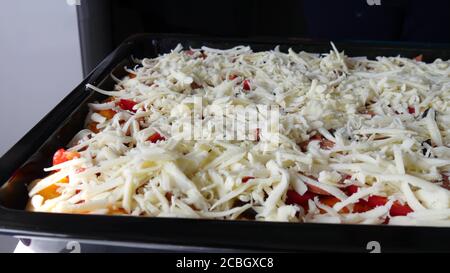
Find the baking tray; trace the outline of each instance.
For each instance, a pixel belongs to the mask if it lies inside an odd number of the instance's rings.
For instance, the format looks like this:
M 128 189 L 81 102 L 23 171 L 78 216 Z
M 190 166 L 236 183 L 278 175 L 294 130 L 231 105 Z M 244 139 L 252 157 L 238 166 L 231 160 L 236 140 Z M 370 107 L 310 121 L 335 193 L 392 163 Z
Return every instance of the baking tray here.
M 331 49 L 329 42 L 289 38 L 282 39 L 276 38 L 232 39 L 205 37 L 187 35 L 139 34 L 129 38 L 99 64 L 97 68 L 0 159 L 0 232 L 26 238 L 41 238 L 49 240 L 78 240 L 84 242 L 117 246 L 134 246 L 186 251 L 239 251 L 352 251 L 367 252 L 371 245 L 381 245 L 381 252 L 409 252 L 450 251 L 450 228 L 440 227 L 384 226 L 355 225 L 232 221 L 120 216 L 80 215 L 26 212 L 24 208 L 28 198 L 25 184 L 44 175 L 42 169 L 49 165 L 54 151 L 65 146 L 76 133 L 83 128 L 85 117 L 88 111 L 87 103 L 100 99 L 103 95 L 86 90 L 85 85 L 89 83 L 105 89 L 112 89 L 113 82 L 110 76 L 112 70 L 116 76 L 125 76 L 124 65 L 133 66 L 132 57 L 152 57 L 168 52 L 180 43 L 185 47 L 199 47 L 203 45 L 216 48 L 228 48 L 242 44 L 251 46 L 254 51 L 269 50 L 279 45 L 281 51 L 285 51 L 290 47 L 297 51 L 304 50 L 309 52 L 326 53 Z M 336 41 L 337 49 L 344 50 L 350 56 L 397 56 L 412 57 L 422 54 L 425 61 L 431 61 L 437 58 L 450 59 L 450 45 L 445 45 Z

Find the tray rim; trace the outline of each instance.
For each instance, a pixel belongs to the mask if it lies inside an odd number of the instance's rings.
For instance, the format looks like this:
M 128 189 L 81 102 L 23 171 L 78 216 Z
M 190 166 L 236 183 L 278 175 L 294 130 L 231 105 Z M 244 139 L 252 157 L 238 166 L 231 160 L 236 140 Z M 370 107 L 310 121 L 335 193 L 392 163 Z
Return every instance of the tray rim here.
M 65 228 L 70 224 L 82 224 L 86 228 L 87 219 L 96 219 L 105 224 L 122 223 L 125 218 L 128 222 L 141 222 L 144 218 L 148 224 L 162 225 L 187 224 L 204 228 L 210 226 L 222 225 L 230 227 L 236 225 L 243 226 L 271 228 L 291 228 L 295 227 L 304 230 L 320 230 L 325 229 L 365 236 L 378 232 L 398 234 L 405 232 L 421 233 L 425 230 L 429 233 L 450 234 L 450 227 L 418 226 L 399 226 L 331 224 L 296 223 L 264 222 L 200 219 L 170 218 L 147 218 L 141 217 L 139 221 L 134 216 L 124 216 L 116 217 L 97 215 L 84 215 L 64 214 L 29 212 L 7 208 L 0 205 L 0 233 L 13 234 L 21 236 L 28 236 L 47 237 L 63 239 L 78 239 L 100 241 L 108 240 L 112 241 L 151 244 L 157 237 L 150 241 L 143 238 L 138 239 L 133 236 L 119 236 L 113 232 L 109 234 L 65 232 Z M 237 38 L 207 37 L 199 35 L 179 34 L 163 34 L 142 33 L 131 36 L 123 42 L 101 62 L 91 73 L 45 116 L 23 137 L 9 150 L 0 159 L 0 186 L 11 177 L 14 173 L 5 173 L 2 164 L 14 165 L 19 169 L 26 161 L 14 160 L 14 153 L 26 153 L 19 148 L 25 142 L 32 141 L 36 134 L 47 128 L 46 121 L 59 113 L 72 113 L 78 102 L 89 94 L 80 92 L 88 82 L 94 84 L 101 80 L 103 75 L 111 71 L 106 70 L 120 61 L 121 52 L 130 47 L 141 39 L 178 39 L 182 41 L 197 40 L 217 43 L 221 42 L 271 44 L 306 44 L 311 45 L 328 43 L 330 42 L 292 37 L 288 38 L 270 38 L 266 37 L 250 38 Z M 385 48 L 395 48 L 413 50 L 419 49 L 443 50 L 450 51 L 450 44 L 439 44 L 394 42 L 340 41 L 336 41 L 336 45 L 343 43 L 358 47 L 367 47 L 380 49 Z M 180 240 L 175 245 L 192 245 L 196 243 L 189 240 Z M 211 243 L 211 247 L 229 246 L 216 243 Z M 156 240 L 163 244 L 170 243 L 170 240 Z M 269 249 L 277 249 L 281 246 L 268 246 Z M 25 152 L 30 156 L 38 150 Z M 55 126 L 61 126 L 62 118 Z M 60 219 L 65 224 L 56 224 Z M 246 246 L 239 243 L 235 246 L 241 247 Z M 261 248 L 261 244 L 255 244 L 256 247 Z M 353 248 L 349 245 L 349 249 L 358 250 Z M 12 164 L 7 162 L 13 160 Z

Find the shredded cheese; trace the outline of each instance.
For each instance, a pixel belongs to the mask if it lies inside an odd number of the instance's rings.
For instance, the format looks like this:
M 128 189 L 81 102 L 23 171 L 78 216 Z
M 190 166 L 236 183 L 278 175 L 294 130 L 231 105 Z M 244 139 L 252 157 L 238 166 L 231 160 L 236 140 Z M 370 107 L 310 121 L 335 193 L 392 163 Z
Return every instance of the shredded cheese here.
M 348 57 L 331 43 L 330 53 L 321 55 L 290 50 L 285 54 L 277 48 L 271 51 L 254 52 L 246 45 L 223 50 L 205 47 L 186 50 L 180 45 L 170 52 L 152 59 L 142 59 L 134 69 L 126 68 L 130 76 L 119 79 L 111 75 L 117 84 L 108 92 L 88 83 L 87 89 L 111 97 L 107 101 L 90 103 L 85 129 L 79 132 L 68 145 L 68 151 L 80 153 L 80 157 L 45 169 L 50 175 L 29 185 L 30 210 L 52 212 L 227 219 L 249 219 L 296 222 L 382 224 L 391 215 L 390 224 L 429 225 L 450 226 L 450 194 L 448 188 L 448 177 L 450 170 L 450 62 L 438 59 L 429 64 L 400 57 L 379 57 L 374 60 Z M 271 130 L 265 130 L 242 113 L 241 107 L 253 107 L 270 126 Z M 362 210 L 358 206 L 374 196 L 387 199 L 385 203 Z M 277 120 L 271 120 L 263 106 L 276 106 Z M 248 125 L 250 138 L 238 129 L 244 123 Z M 348 185 L 358 187 L 356 192 L 348 193 Z M 392 208 L 405 215 L 392 216 Z M 234 124 L 236 127 L 222 129 L 224 124 Z M 186 123 L 194 128 L 193 133 L 185 128 Z

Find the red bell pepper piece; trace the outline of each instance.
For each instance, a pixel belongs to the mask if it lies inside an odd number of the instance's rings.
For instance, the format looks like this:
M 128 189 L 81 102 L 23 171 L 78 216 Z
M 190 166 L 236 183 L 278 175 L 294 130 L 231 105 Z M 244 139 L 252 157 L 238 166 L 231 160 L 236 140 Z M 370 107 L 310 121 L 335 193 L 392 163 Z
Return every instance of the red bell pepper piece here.
M 393 216 L 405 216 L 409 213 L 413 212 L 413 211 L 406 203 L 403 205 L 396 201 L 395 201 L 391 207 L 390 210 L 390 215 Z
M 363 199 L 361 199 L 356 203 L 354 204 L 353 208 L 353 212 L 356 213 L 362 213 L 370 210 L 374 207 L 369 206 L 368 202 Z
M 255 132 L 256 138 L 255 139 L 256 141 L 260 141 L 260 129 L 258 128 L 256 128 Z
M 131 100 L 125 99 L 120 99 L 120 100 L 117 104 L 121 109 L 130 111 L 133 112 L 137 112 L 133 108 L 137 103 Z
M 54 155 L 53 158 L 53 165 L 57 165 L 71 160 L 75 158 L 79 158 L 80 156 L 81 155 L 77 152 L 71 152 L 67 151 L 63 148 L 62 148 L 58 150 L 57 150 Z
M 367 202 L 369 206 L 374 208 L 375 207 L 382 206 L 386 204 L 388 200 L 387 197 L 380 196 L 376 195 L 373 195 L 369 197 Z
M 331 194 L 324 190 L 316 186 L 308 184 L 307 186 L 309 191 L 316 194 L 321 195 L 327 195 L 327 196 L 331 195 Z
M 286 204 L 291 205 L 296 204 L 301 206 L 305 209 L 309 208 L 308 207 L 308 200 L 313 199 L 316 195 L 313 193 L 307 191 L 302 195 L 301 195 L 294 190 L 289 190 L 288 189 L 287 194 Z
M 404 216 L 413 211 L 405 202 L 404 206 L 397 201 L 395 201 L 392 205 L 390 209 L 390 215 L 393 216 Z M 373 207 L 381 206 L 386 204 L 388 200 L 387 197 L 378 196 L 374 195 L 375 196 L 371 196 L 368 198 L 368 202 L 369 206 Z
M 252 176 L 245 176 L 241 179 L 242 183 L 245 183 L 252 179 L 256 178 Z
M 148 141 L 153 142 L 151 143 L 155 143 L 159 141 L 164 141 L 165 139 L 165 137 L 160 135 L 157 131 L 156 133 L 152 134 L 148 139 Z
M 337 198 L 333 196 L 321 196 L 319 200 L 320 200 L 321 203 L 330 207 L 332 207 L 337 203 L 341 201 Z M 340 210 L 341 213 L 347 213 L 349 212 L 348 208 L 345 207 Z M 323 213 L 325 213 L 325 211 L 322 211 L 322 208 L 321 211 Z
M 246 91 L 250 91 L 251 89 L 250 83 L 249 80 L 244 80 L 243 83 L 243 89 Z
M 357 192 L 359 188 L 358 186 L 354 185 L 349 185 L 351 186 L 347 186 L 344 191 L 346 192 L 348 196 L 350 196 Z

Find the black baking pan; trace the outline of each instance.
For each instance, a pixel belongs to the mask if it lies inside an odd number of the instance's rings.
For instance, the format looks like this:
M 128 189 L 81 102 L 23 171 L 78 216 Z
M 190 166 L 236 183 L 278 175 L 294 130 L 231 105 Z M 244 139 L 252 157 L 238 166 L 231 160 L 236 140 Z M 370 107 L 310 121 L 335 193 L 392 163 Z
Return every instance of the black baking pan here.
M 237 250 L 250 251 L 324 251 L 367 252 L 371 245 L 381 246 L 381 252 L 426 252 L 435 251 L 450 252 L 450 228 L 440 227 L 388 226 L 288 223 L 240 221 L 203 220 L 191 219 L 59 214 L 28 212 L 24 210 L 28 198 L 26 186 L 29 182 L 44 175 L 42 169 L 50 165 L 52 156 L 57 149 L 65 146 L 76 133 L 83 128 L 85 117 L 88 111 L 87 103 L 103 98 L 101 94 L 86 90 L 85 85 L 90 83 L 104 89 L 112 89 L 114 83 L 110 76 L 112 70 L 117 77 L 126 75 L 124 66 L 134 67 L 132 58 L 152 57 L 168 52 L 180 43 L 185 47 L 197 48 L 203 45 L 216 48 L 228 48 L 238 45 L 250 45 L 254 51 L 269 50 L 280 44 L 280 51 L 285 51 L 290 47 L 297 51 L 304 50 L 309 52 L 326 53 L 331 49 L 329 42 L 290 38 L 282 39 L 257 38 L 253 39 L 230 39 L 180 35 L 148 34 L 140 34 L 127 39 L 113 52 L 74 90 L 66 97 L 0 159 L 0 232 L 26 238 L 42 238 L 52 240 L 78 240 L 89 243 L 150 248 L 157 246 L 165 250 L 198 251 Z M 367 56 L 371 58 L 378 56 L 397 56 L 412 57 L 422 54 L 425 61 L 432 61 L 437 58 L 450 59 L 450 45 L 385 43 L 367 42 L 336 42 L 337 49 L 344 50 L 348 56 Z

